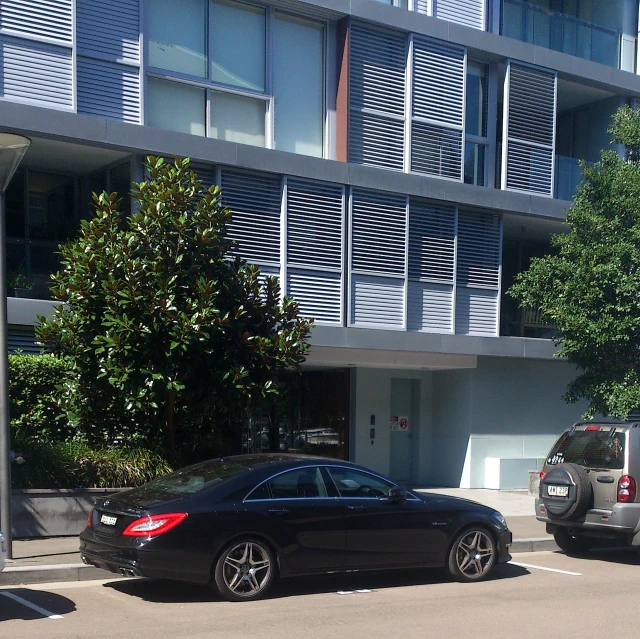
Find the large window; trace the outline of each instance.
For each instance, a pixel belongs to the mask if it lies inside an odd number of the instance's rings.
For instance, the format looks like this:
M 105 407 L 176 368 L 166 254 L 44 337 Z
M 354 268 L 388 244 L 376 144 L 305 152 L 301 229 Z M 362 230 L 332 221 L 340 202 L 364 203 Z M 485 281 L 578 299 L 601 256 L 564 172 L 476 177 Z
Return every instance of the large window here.
M 488 106 L 487 89 L 487 66 L 468 62 L 466 80 L 465 132 L 464 182 L 484 186 L 485 184 L 485 163 L 488 145 L 487 130 L 487 110 Z
M 146 124 L 170 130 L 319 157 L 324 155 L 325 28 L 323 23 L 300 19 L 266 8 L 222 0 L 147 0 L 147 65 Z

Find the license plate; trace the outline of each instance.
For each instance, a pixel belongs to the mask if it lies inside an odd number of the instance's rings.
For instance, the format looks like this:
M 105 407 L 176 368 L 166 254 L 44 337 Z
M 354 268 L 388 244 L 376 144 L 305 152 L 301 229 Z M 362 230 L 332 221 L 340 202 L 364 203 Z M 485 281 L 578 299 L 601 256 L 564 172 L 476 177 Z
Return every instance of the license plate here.
M 115 526 L 117 521 L 117 517 L 110 516 L 105 514 L 101 515 L 100 523 L 110 526 Z
M 569 487 L 567 486 L 560 486 L 548 485 L 547 488 L 548 496 L 564 497 L 568 497 Z

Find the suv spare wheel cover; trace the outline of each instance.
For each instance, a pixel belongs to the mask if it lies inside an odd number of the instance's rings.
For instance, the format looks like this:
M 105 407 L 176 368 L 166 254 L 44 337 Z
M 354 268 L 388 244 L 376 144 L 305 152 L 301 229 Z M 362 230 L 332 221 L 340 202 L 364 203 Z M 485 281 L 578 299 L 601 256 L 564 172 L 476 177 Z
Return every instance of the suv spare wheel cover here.
M 592 486 L 586 471 L 583 467 L 572 463 L 561 463 L 548 472 L 542 481 L 541 493 L 543 502 L 550 518 L 561 519 L 575 519 L 584 514 L 589 507 L 592 500 L 593 492 Z M 567 487 L 568 492 L 566 497 L 549 495 L 549 486 Z

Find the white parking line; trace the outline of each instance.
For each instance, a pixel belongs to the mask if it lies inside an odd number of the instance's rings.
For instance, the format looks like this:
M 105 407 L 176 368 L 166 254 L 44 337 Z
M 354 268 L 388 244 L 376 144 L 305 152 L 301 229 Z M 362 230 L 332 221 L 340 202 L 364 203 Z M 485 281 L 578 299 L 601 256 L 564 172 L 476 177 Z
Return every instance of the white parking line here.
M 9 592 L 4 591 L 0 592 L 0 596 L 1 595 L 11 599 L 23 605 L 48 618 L 53 619 L 62 619 L 63 617 L 59 615 L 52 613 L 14 594 Z
M 508 563 L 522 567 L 535 569 L 569 575 L 572 576 L 582 576 L 582 574 L 580 573 L 568 571 L 541 566 L 524 563 L 512 561 L 509 561 Z

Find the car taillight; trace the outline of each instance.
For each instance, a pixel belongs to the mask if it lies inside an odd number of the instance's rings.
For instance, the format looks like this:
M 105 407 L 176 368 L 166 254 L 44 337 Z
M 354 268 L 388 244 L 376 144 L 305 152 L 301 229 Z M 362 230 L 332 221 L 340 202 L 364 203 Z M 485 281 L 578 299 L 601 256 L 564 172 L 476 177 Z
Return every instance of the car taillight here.
M 590 425 L 585 428 L 585 431 L 600 431 L 600 426 L 596 425 Z
M 87 527 L 92 527 L 92 520 L 94 509 L 92 508 L 89 512 L 87 522 Z
M 624 475 L 618 480 L 617 499 L 618 503 L 631 503 L 635 501 L 637 490 L 637 484 L 635 479 L 628 475 Z
M 540 480 L 542 480 L 546 477 L 546 473 L 543 469 L 541 472 L 540 470 L 539 476 Z
M 543 470 L 541 470 L 539 474 L 539 480 L 540 478 L 539 485 L 539 496 L 542 497 L 542 481 L 546 476 L 546 472 Z
M 184 520 L 188 515 L 188 513 L 167 513 L 169 514 L 154 515 L 141 518 L 134 521 L 122 532 L 122 536 L 130 536 L 153 537 L 164 533 L 172 529 Z

